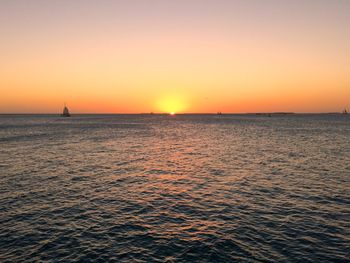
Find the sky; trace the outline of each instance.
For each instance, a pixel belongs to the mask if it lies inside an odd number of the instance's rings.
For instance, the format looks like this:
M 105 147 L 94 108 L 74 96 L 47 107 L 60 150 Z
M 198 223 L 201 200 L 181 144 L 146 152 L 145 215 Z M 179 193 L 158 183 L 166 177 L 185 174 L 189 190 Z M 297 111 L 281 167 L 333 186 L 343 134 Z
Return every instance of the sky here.
M 65 102 L 73 113 L 130 113 L 153 112 L 201 113 L 220 112 L 233 113 L 286 111 L 291 112 L 337 112 L 350 107 L 350 0 L 126 0 L 0 0 L 0 113 L 59 113 Z

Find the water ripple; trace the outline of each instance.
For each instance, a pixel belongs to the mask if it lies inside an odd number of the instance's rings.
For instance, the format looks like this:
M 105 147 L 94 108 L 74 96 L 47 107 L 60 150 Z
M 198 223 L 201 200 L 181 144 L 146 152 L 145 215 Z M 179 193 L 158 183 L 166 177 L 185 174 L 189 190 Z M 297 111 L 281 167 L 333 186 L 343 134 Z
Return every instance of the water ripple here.
M 350 123 L 348 117 L 332 115 L 278 116 L 269 119 L 262 116 L 236 115 L 192 115 L 174 117 L 138 115 L 81 116 L 65 119 L 52 116 L 0 116 L 0 262 L 72 261 L 89 262 L 341 262 L 348 262 L 350 247 Z

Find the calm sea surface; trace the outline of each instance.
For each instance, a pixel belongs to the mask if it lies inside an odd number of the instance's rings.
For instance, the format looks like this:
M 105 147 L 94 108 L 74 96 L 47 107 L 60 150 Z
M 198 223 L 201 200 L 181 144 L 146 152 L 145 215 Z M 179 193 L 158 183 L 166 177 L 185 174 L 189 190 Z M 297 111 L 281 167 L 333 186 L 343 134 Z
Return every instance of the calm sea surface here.
M 174 117 L 157 115 L 89 115 L 64 118 L 53 116 L 4 116 L 0 117 L 0 262 L 73 262 L 236 262 L 349 262 L 350 254 L 350 115 L 296 115 L 271 117 L 248 115 L 179 115 Z

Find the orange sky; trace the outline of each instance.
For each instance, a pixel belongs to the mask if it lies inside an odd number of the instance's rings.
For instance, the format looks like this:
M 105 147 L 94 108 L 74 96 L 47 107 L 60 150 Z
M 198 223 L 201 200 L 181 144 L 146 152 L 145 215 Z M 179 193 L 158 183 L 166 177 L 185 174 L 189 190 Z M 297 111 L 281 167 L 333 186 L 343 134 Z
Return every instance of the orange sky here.
M 234 1 L 180 0 L 175 3 L 157 0 L 151 0 L 146 4 L 139 0 L 121 1 L 49 1 L 35 0 L 31 1 L 7 0 L 0 2 L 0 113 L 56 113 L 60 111 L 65 101 L 74 113 L 125 113 L 156 112 L 259 112 L 274 111 L 319 112 L 339 111 L 350 106 L 350 34 L 348 28 L 350 24 L 350 1 L 325 1 L 321 0 L 291 1 Z

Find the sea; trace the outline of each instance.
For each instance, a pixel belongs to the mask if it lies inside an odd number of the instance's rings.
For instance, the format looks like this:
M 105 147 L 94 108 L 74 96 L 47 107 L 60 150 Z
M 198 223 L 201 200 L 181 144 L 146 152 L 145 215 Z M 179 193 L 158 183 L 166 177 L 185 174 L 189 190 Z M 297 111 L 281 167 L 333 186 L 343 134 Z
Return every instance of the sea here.
M 0 115 L 0 262 L 350 262 L 350 116 L 339 114 L 318 114 L 228 115 L 174 115 L 141 114 L 137 115 L 73 115 L 70 119 L 55 115 Z

